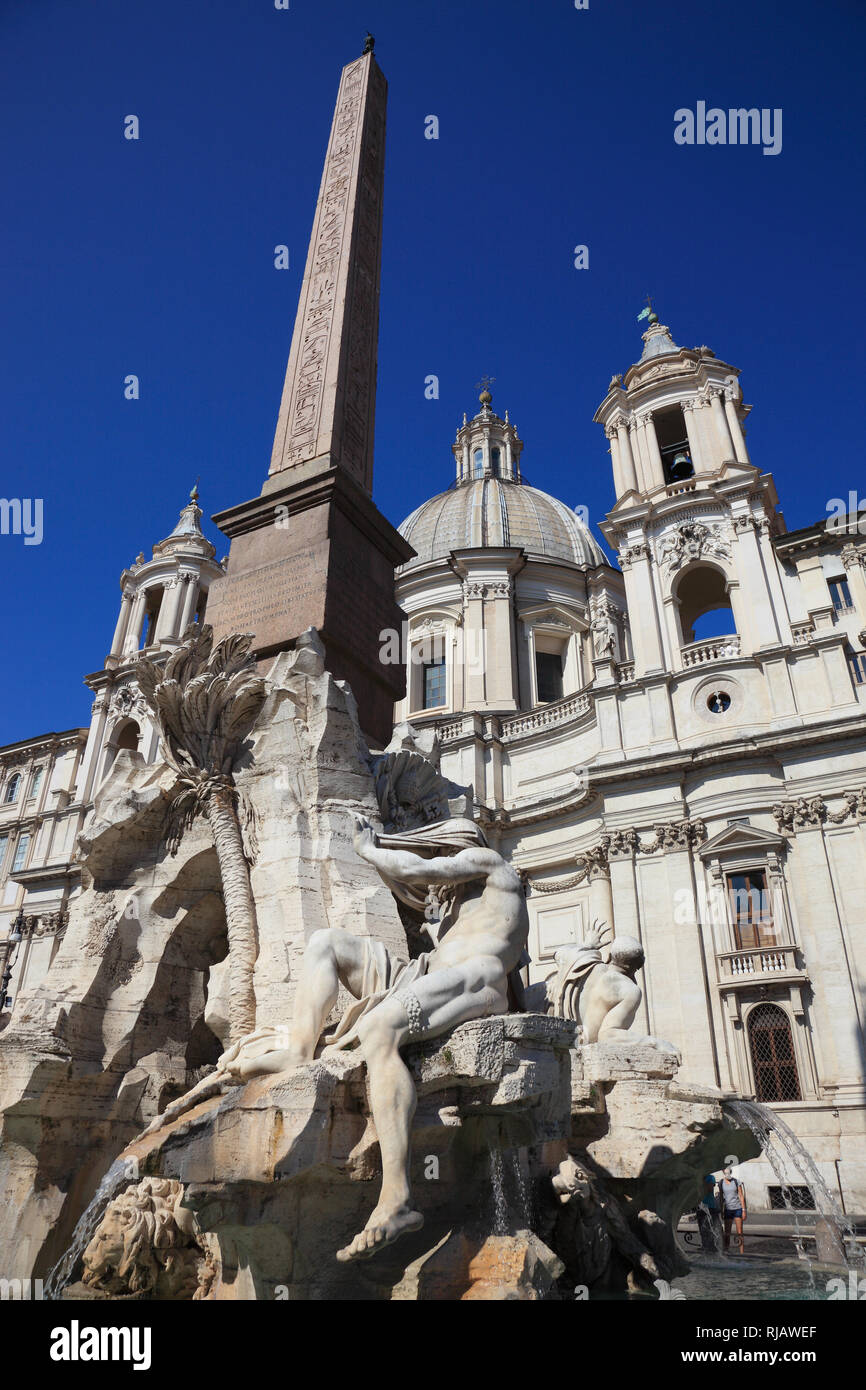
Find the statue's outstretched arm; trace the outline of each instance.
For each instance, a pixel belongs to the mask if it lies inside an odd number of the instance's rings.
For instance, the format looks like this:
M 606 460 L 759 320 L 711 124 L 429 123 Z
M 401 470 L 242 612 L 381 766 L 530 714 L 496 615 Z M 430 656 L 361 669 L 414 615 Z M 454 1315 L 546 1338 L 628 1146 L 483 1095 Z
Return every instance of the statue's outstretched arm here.
M 375 867 L 383 876 L 399 882 L 422 884 L 447 884 L 464 882 L 486 876 L 502 861 L 493 851 L 480 846 L 469 847 L 452 856 L 439 856 L 429 859 L 409 851 L 387 849 L 377 844 L 374 830 L 368 821 L 356 816 L 356 827 L 354 841 L 356 852 Z

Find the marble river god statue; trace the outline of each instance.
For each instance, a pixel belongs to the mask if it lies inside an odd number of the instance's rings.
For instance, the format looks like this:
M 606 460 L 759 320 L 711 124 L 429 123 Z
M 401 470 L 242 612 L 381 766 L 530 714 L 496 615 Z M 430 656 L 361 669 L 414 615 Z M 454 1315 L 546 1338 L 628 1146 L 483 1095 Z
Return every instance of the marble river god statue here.
M 423 1215 L 412 1207 L 408 1168 L 411 1125 L 417 1102 L 415 1086 L 399 1050 L 404 1044 L 436 1037 L 468 1021 L 509 1011 L 509 981 L 524 956 L 528 932 L 528 917 L 521 877 L 486 841 L 482 831 L 471 821 L 456 817 L 398 835 L 378 836 L 367 819 L 355 815 L 354 845 L 357 853 L 375 867 L 386 884 L 404 903 L 424 912 L 433 949 L 405 962 L 395 959 L 382 943 L 337 928 L 315 931 L 307 942 L 291 1028 L 261 1028 L 241 1040 L 221 1056 L 216 1073 L 164 1112 L 151 1130 L 169 1121 L 224 1083 L 236 1084 L 313 1061 L 318 1048 L 360 1046 L 367 1068 L 371 1110 L 381 1150 L 382 1184 L 378 1203 L 364 1228 L 336 1256 L 341 1262 L 366 1257 L 423 1225 Z M 346 1010 L 335 1031 L 322 1039 L 323 1027 L 336 1002 L 341 983 L 357 1002 Z

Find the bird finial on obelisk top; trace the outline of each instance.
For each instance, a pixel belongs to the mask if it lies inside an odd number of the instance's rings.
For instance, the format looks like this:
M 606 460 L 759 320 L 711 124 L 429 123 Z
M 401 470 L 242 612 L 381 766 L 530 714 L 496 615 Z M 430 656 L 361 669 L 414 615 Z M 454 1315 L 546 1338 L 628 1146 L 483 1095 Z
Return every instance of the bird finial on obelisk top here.
M 369 31 L 367 32 L 363 50 L 363 54 L 374 53 L 375 38 Z

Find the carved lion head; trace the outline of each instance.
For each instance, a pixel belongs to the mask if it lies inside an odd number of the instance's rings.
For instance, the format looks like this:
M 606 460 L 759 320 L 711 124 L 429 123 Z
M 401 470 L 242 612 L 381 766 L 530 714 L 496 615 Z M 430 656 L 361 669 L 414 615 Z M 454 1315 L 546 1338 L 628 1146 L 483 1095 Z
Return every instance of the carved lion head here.
M 176 1252 L 189 1244 L 189 1237 L 179 1228 L 175 1213 L 175 1205 L 183 1190 L 182 1185 L 174 1180 L 146 1178 L 110 1202 L 83 1256 L 83 1283 L 89 1287 L 115 1296 L 152 1292 L 164 1270 L 177 1268 Z

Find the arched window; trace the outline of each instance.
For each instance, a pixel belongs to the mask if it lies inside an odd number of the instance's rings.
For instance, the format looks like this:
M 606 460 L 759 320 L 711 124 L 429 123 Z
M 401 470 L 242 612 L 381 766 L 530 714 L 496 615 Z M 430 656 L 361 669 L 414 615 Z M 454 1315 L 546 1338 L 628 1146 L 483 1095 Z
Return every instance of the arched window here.
M 138 722 L 133 719 L 126 719 L 120 724 L 116 726 L 106 746 L 102 777 L 106 777 L 110 771 L 120 750 L 139 751 L 141 732 Z
M 755 1081 L 755 1092 L 758 1100 L 771 1103 L 801 1100 L 801 1094 L 789 1018 L 782 1009 L 773 1004 L 761 1004 L 752 1009 L 748 1017 L 748 1034 Z
M 474 451 L 473 462 L 473 476 L 480 479 L 483 475 L 483 450 L 479 448 Z
M 124 749 L 134 751 L 138 750 L 141 733 L 139 725 L 135 720 L 129 720 L 121 728 L 115 742 L 115 747 L 118 751 Z
M 735 635 L 737 631 L 724 574 L 714 566 L 701 564 L 687 570 L 678 581 L 674 591 L 679 604 L 679 614 L 683 644 L 689 644 L 720 636 Z
M 14 774 L 7 785 L 4 797 L 4 804 L 12 804 L 17 800 L 21 783 L 21 778 L 20 774 Z

